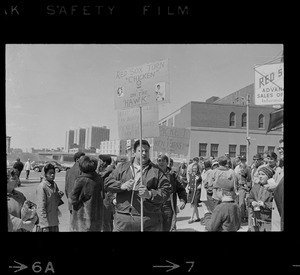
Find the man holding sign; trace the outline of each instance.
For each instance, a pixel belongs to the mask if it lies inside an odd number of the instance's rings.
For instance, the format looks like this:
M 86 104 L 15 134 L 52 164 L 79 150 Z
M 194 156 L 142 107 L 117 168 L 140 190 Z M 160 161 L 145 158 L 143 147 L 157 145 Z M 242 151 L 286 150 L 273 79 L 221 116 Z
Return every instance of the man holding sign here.
M 142 145 L 138 139 L 134 144 L 134 152 L 135 156 L 132 161 L 130 161 L 123 163 L 116 168 L 105 181 L 105 187 L 106 191 L 110 191 L 116 194 L 116 209 L 114 231 L 141 231 L 141 200 L 143 200 L 143 223 L 144 231 L 162 231 L 162 219 L 161 206 L 169 198 L 172 191 L 170 183 L 166 176 L 158 167 L 158 166 L 152 163 L 149 157 L 150 144 L 146 140 L 142 140 Z M 142 156 L 142 186 L 141 183 L 141 177 L 140 156 Z

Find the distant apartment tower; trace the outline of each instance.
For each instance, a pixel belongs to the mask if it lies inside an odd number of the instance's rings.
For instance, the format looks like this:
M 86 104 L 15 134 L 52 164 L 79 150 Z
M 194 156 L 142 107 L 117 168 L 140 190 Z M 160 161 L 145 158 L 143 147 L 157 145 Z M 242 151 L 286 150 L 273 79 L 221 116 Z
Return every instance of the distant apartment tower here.
M 86 133 L 86 129 L 82 128 L 78 128 L 80 129 L 75 129 L 74 136 L 74 144 L 76 144 L 77 145 L 79 150 L 83 150 L 85 147 L 85 141 Z
M 65 145 L 65 151 L 68 152 L 70 148 L 73 148 L 74 143 L 74 139 L 75 131 L 73 130 L 68 130 L 67 132 L 66 130 Z
M 91 126 L 91 127 L 86 128 L 85 141 L 85 148 L 87 148 L 87 149 L 92 147 L 98 149 L 100 148 L 101 141 L 105 141 L 109 140 L 110 130 L 111 129 L 107 129 L 106 126 L 100 127 L 95 126 Z

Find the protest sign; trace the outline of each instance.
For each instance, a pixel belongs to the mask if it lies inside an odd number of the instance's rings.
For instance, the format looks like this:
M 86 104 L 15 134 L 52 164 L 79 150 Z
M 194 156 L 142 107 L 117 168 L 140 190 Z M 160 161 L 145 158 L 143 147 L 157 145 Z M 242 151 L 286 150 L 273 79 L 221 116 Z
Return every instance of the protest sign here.
M 170 102 L 169 83 L 168 60 L 162 60 L 126 69 L 121 71 L 117 71 L 115 78 L 114 95 L 115 109 L 121 110 L 124 109 L 128 109 L 143 106 L 156 105 Z
M 164 153 L 169 153 L 183 155 L 187 155 L 188 153 L 190 138 L 190 130 L 182 128 L 178 128 L 165 126 L 159 126 L 159 137 L 154 138 L 153 150 L 156 151 Z

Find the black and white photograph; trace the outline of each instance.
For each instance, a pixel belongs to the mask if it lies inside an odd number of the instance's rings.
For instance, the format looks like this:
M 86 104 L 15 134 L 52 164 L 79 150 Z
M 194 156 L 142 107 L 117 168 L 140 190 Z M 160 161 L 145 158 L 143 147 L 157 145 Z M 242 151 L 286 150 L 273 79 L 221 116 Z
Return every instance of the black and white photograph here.
M 136 5 L 92 1 L 69 4 L 49 0 L 27 8 L 23 1 L 15 1 L 4 9 L 8 24 L 17 18 L 18 26 L 9 25 L 3 49 L 4 57 L 4 120 L 6 140 L 7 206 L 7 224 L 2 235 L 12 240 L 7 256 L 7 272 L 68 274 L 76 272 L 91 274 L 106 270 L 112 273 L 197 273 L 206 271 L 208 261 L 211 269 L 219 261 L 218 271 L 228 271 L 228 265 L 236 264 L 236 271 L 245 265 L 237 259 L 227 264 L 227 258 L 236 258 L 240 247 L 247 249 L 244 256 L 262 260 L 267 244 L 271 250 L 283 251 L 290 228 L 290 213 L 286 212 L 287 190 L 284 185 L 284 141 L 286 137 L 284 101 L 284 86 L 287 82 L 285 70 L 286 46 L 283 40 L 272 41 L 246 38 L 240 40 L 220 39 L 216 33 L 210 39 L 198 39 L 198 33 L 189 35 L 179 27 L 184 20 L 197 18 L 198 11 L 188 0 L 164 5 L 144 3 Z M 300 265 L 294 254 L 288 261 L 278 261 L 278 265 L 288 271 L 299 271 Z M 43 31 L 32 30 L 26 20 L 26 13 L 36 19 L 35 24 L 42 26 Z M 23 252 L 24 247 L 32 251 L 31 255 Z M 194 22 L 189 25 L 193 30 L 198 26 Z M 262 271 L 271 268 L 262 263 Z M 201 34 L 209 30 L 202 25 Z M 145 23 L 148 19 L 156 24 Z

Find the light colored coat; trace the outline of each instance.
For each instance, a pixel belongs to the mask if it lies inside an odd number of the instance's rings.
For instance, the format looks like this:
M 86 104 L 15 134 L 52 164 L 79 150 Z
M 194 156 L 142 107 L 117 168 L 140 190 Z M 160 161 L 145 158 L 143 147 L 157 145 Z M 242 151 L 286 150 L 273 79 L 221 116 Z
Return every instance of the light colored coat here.
M 55 182 L 51 183 L 46 180 L 43 180 L 38 186 L 36 191 L 37 205 L 37 212 L 39 219 L 39 223 L 38 225 L 42 228 L 53 226 L 58 226 L 59 222 L 58 215 L 58 208 L 60 200 L 60 196 L 58 194 L 59 189 L 58 188 L 56 183 Z

